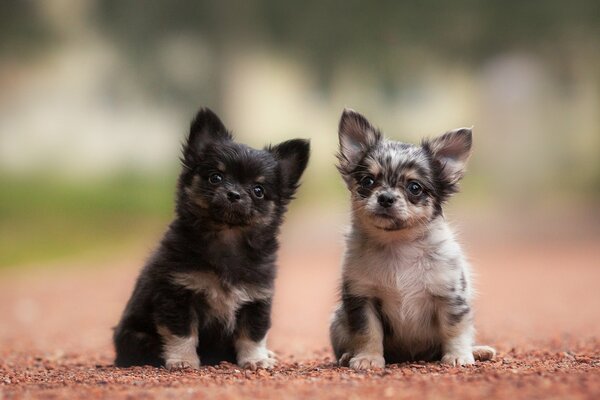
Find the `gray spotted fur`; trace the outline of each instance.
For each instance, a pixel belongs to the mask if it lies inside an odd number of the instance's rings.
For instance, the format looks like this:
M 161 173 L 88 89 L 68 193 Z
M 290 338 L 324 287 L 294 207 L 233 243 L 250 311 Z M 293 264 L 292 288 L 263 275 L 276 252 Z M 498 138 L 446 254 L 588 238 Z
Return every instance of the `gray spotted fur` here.
M 352 215 L 351 229 L 347 236 L 345 257 L 343 261 L 341 299 L 332 318 L 330 333 L 333 348 L 339 363 L 357 369 L 380 368 L 386 363 L 419 360 L 433 361 L 438 360 L 455 365 L 472 364 L 476 359 L 491 359 L 496 352 L 488 346 L 475 346 L 472 303 L 473 295 L 470 267 L 443 215 L 442 206 L 449 196 L 457 191 L 471 149 L 471 129 L 463 128 L 448 132 L 440 137 L 415 145 L 388 140 L 360 114 L 345 109 L 340 122 L 340 148 L 338 168 L 351 193 Z M 423 190 L 419 196 L 412 195 L 407 187 L 415 181 Z M 394 199 L 392 206 L 382 207 L 381 195 Z M 366 188 L 369 178 L 375 183 Z

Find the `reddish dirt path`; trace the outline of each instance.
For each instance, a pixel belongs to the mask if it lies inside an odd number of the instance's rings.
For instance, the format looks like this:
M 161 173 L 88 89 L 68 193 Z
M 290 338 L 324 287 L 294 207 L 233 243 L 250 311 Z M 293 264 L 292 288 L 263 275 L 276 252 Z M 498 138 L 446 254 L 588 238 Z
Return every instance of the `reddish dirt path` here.
M 28 397 L 59 398 L 99 397 L 194 398 L 203 395 L 221 398 L 415 398 L 507 398 L 600 398 L 600 241 L 597 236 L 570 242 L 558 241 L 518 244 L 506 239 L 487 244 L 473 240 L 465 240 L 478 277 L 477 323 L 480 342 L 494 346 L 500 351 L 497 360 L 461 369 L 432 364 L 395 365 L 378 372 L 356 373 L 347 369 L 334 367 L 328 347 L 327 330 L 329 315 L 334 299 L 342 239 L 334 232 L 322 232 L 308 238 L 299 233 L 286 232 L 281 254 L 270 346 L 281 355 L 282 364 L 273 371 L 246 372 L 230 365 L 191 371 L 170 372 L 149 368 L 117 369 L 112 367 L 111 328 L 118 319 L 143 258 L 141 253 L 132 260 L 91 268 L 63 268 L 0 276 L 0 399 Z

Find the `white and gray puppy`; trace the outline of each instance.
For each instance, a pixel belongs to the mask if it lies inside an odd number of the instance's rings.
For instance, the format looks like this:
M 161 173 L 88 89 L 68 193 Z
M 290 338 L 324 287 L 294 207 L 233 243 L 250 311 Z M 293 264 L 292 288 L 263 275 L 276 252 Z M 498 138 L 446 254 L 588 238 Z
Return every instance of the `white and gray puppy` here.
M 385 364 L 417 360 L 436 361 L 454 365 L 472 364 L 476 360 L 490 360 L 496 352 L 492 347 L 474 345 L 473 311 L 471 306 L 473 291 L 468 262 L 443 216 L 442 205 L 457 190 L 470 154 L 472 139 L 471 128 L 453 130 L 431 140 L 425 140 L 419 146 L 386 139 L 365 117 L 351 110 L 344 110 L 339 127 L 340 152 L 338 168 L 351 193 L 352 205 L 352 226 L 347 238 L 347 246 L 342 269 L 341 300 L 333 316 L 329 334 L 339 364 L 356 369 L 383 368 Z

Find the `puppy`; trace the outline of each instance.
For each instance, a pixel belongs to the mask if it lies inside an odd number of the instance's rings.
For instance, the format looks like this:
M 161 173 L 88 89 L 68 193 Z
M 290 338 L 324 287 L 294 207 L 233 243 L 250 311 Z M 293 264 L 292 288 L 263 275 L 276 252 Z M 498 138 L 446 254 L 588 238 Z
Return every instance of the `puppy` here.
M 383 368 L 385 364 L 417 360 L 439 360 L 450 365 L 464 365 L 493 358 L 496 350 L 485 346 L 474 346 L 473 314 L 471 304 L 473 292 L 468 264 L 443 215 L 442 206 L 451 194 L 457 192 L 458 184 L 464 173 L 472 142 L 471 129 L 463 128 L 450 131 L 432 140 L 424 140 L 420 146 L 388 140 L 361 115 L 351 110 L 344 110 L 339 127 L 340 152 L 338 168 L 351 194 L 352 222 L 342 269 L 341 299 L 332 318 L 330 337 L 336 357 L 340 364 L 355 369 Z
M 177 183 L 175 216 L 158 247 L 141 272 L 129 301 L 114 334 L 117 367 L 140 365 L 164 366 L 168 368 L 198 368 L 201 364 L 215 364 L 222 361 L 235 362 L 245 369 L 269 368 L 275 365 L 274 357 L 265 345 L 269 328 L 279 230 L 286 207 L 292 199 L 309 158 L 309 142 L 305 140 L 290 140 L 273 147 L 257 150 L 236 142 L 218 117 L 208 109 L 201 109 L 193 120 L 188 138 L 183 147 L 182 170 Z

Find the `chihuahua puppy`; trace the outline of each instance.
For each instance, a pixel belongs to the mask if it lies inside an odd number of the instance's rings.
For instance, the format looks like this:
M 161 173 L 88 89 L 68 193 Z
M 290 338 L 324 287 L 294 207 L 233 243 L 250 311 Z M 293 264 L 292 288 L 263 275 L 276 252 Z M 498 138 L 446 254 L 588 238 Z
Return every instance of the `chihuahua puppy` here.
M 198 368 L 201 364 L 215 364 L 222 361 L 235 362 L 244 368 L 271 368 L 277 362 L 265 345 L 269 328 L 279 230 L 287 206 L 292 199 L 309 158 L 309 141 L 299 139 L 287 141 L 275 146 L 257 150 L 236 142 L 218 117 L 210 109 L 201 109 L 191 124 L 189 135 L 183 149 L 182 161 L 183 167 L 177 183 L 175 216 L 158 247 L 141 272 L 129 301 L 114 334 L 117 367 L 140 365 L 164 366 L 169 369 L 180 368 Z
M 471 150 L 472 136 L 471 129 L 464 128 L 453 130 L 431 140 L 424 140 L 420 146 L 384 139 L 381 133 L 361 114 L 345 109 L 339 125 L 339 141 L 338 168 L 351 194 L 352 222 L 342 269 L 341 300 L 332 318 L 330 336 L 335 355 L 340 364 L 358 370 L 384 367 L 386 363 L 420 360 L 430 361 L 437 360 L 453 365 L 473 364 L 475 359 L 488 360 L 494 356 L 496 350 L 486 346 L 474 346 L 473 314 L 471 304 L 473 292 L 468 263 L 443 216 L 442 206 L 451 194 L 456 192 Z

